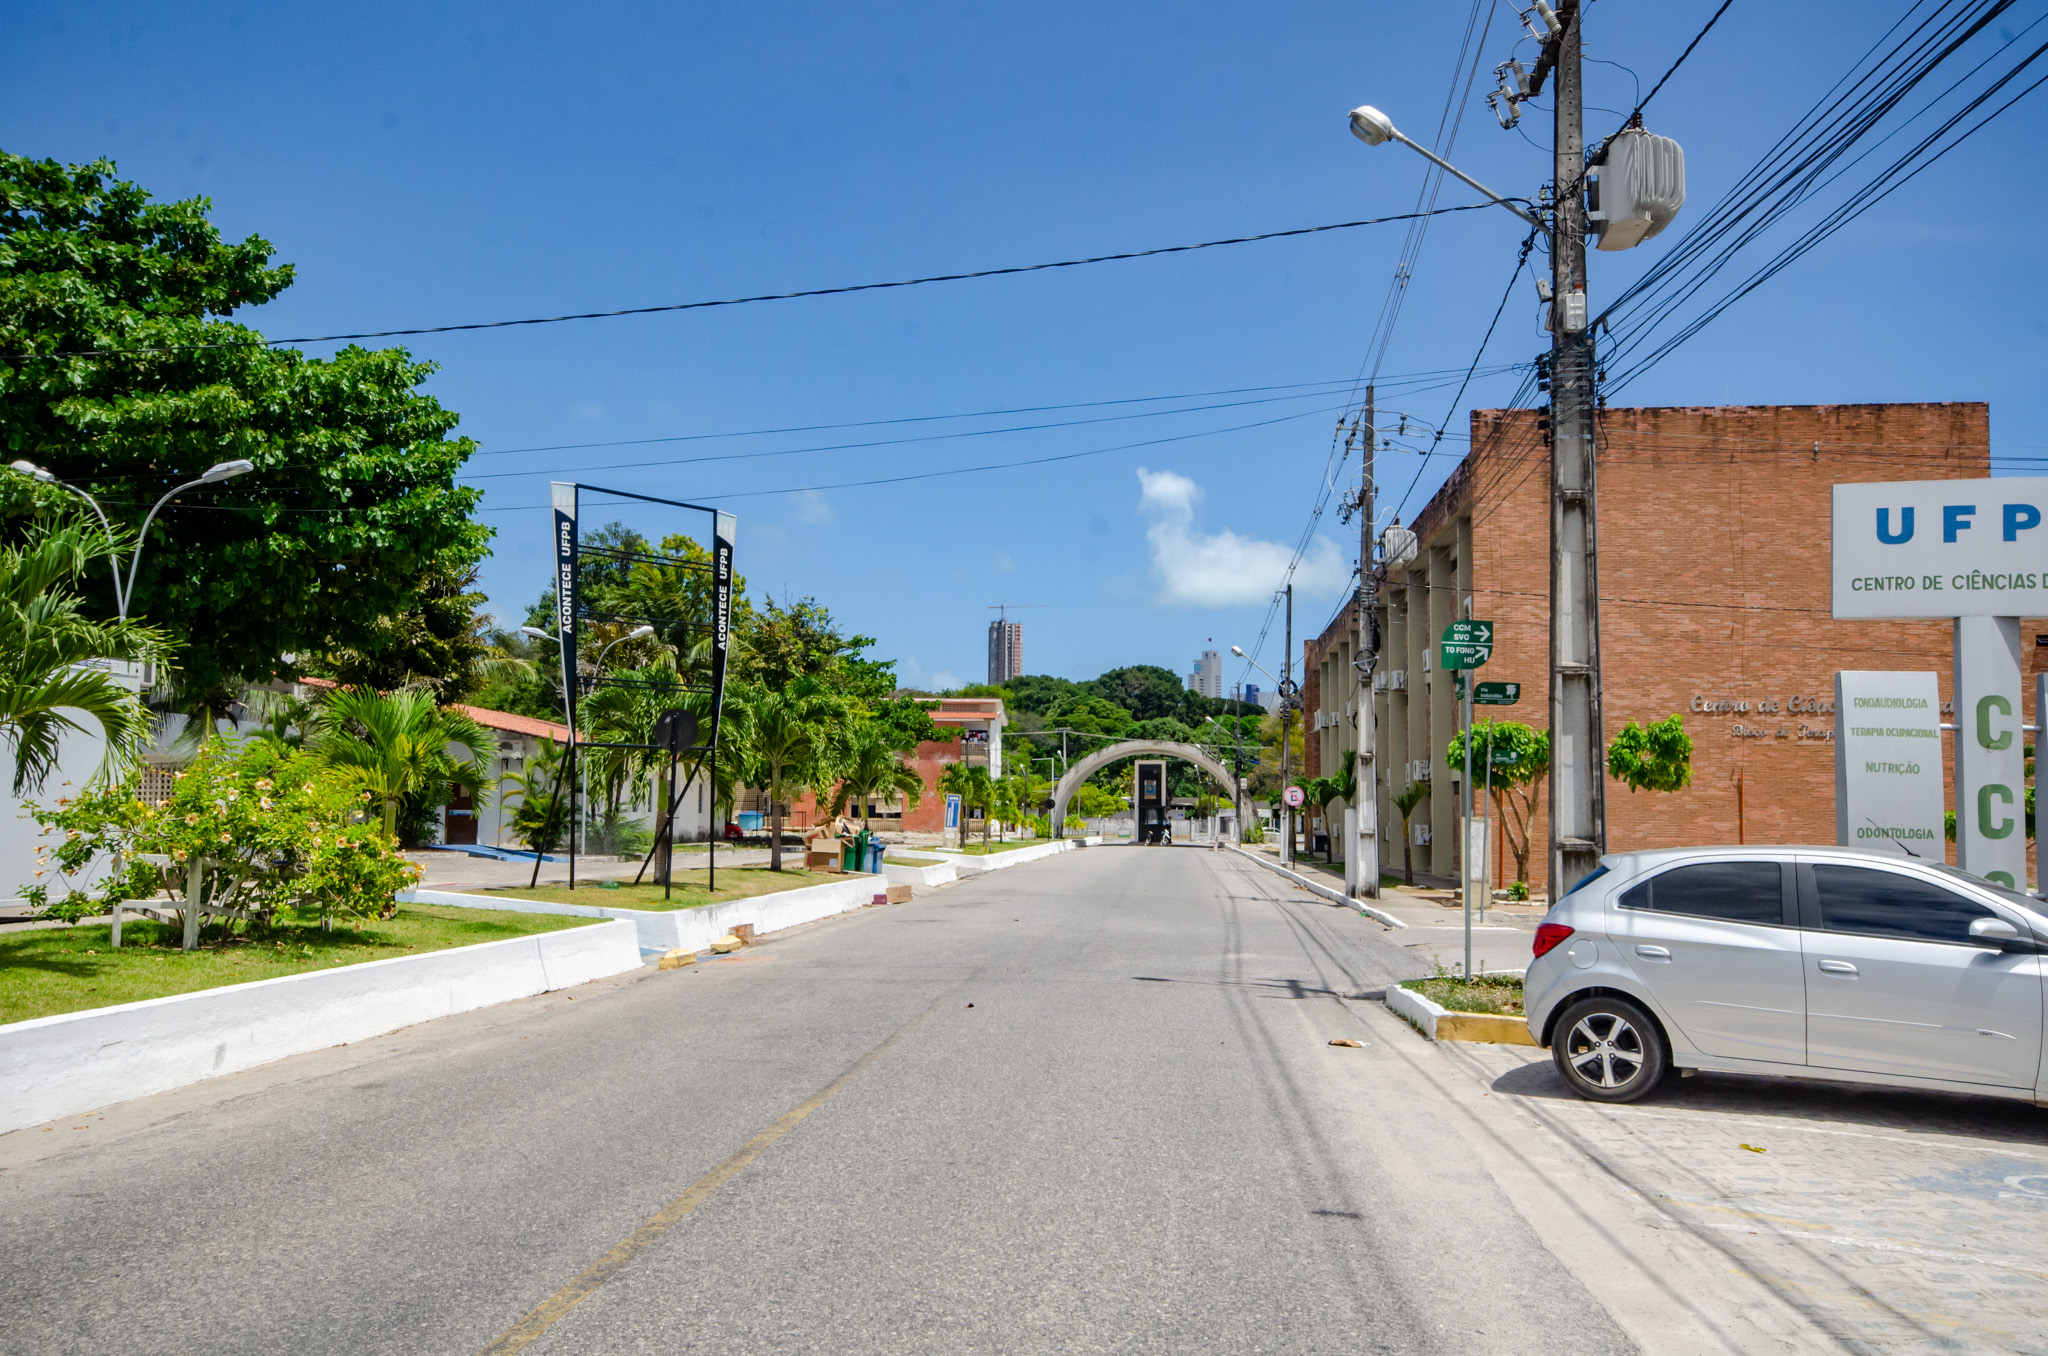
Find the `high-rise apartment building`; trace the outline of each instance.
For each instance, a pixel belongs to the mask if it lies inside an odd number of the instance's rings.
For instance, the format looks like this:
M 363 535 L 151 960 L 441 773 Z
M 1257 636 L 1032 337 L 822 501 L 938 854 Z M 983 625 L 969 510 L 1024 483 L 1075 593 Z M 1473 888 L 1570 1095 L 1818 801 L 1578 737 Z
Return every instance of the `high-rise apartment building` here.
M 1187 689 L 1202 696 L 1220 700 L 1223 695 L 1223 682 L 1222 667 L 1219 653 L 1212 648 L 1204 651 L 1187 677 Z
M 988 683 L 992 685 L 1000 684 L 1023 673 L 1022 649 L 1022 624 L 1000 620 L 990 623 L 988 635 Z

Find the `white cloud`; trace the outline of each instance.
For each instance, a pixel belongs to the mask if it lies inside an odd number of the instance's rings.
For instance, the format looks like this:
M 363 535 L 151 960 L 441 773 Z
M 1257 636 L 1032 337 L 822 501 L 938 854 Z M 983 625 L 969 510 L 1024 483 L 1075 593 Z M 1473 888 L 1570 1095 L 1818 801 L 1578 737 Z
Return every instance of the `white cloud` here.
M 1141 467 L 1136 471 L 1141 484 L 1140 511 L 1153 521 L 1148 529 L 1153 570 L 1160 584 L 1155 601 L 1167 606 L 1218 607 L 1263 603 L 1283 584 L 1292 549 L 1284 544 L 1243 537 L 1227 529 L 1207 535 L 1196 526 L 1196 507 L 1205 493 L 1193 480 L 1170 471 L 1150 471 Z M 1349 564 L 1331 541 L 1318 535 L 1303 556 L 1293 578 L 1298 591 L 1323 594 L 1342 588 L 1350 576 Z
M 930 691 L 946 691 L 961 686 L 960 680 L 949 670 L 927 671 L 913 655 L 898 661 L 897 669 L 899 682 L 904 686 Z
M 800 523 L 816 525 L 832 522 L 836 519 L 836 513 L 829 501 L 817 490 L 803 490 L 796 497 L 796 517 Z
M 603 404 L 596 402 L 584 402 L 576 406 L 576 414 L 585 420 L 596 421 L 602 420 L 605 416 L 606 410 Z
M 1017 568 L 1014 560 L 1007 552 L 997 551 L 994 560 L 994 568 L 1001 572 L 1015 572 Z

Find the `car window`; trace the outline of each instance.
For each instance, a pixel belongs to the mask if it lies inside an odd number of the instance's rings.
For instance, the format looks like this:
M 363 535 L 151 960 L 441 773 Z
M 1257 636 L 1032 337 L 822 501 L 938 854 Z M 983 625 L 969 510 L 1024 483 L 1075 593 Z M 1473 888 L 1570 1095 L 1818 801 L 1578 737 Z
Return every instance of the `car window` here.
M 1812 868 L 1823 930 L 1919 940 L 1970 944 L 1969 927 L 1975 919 L 1998 916 L 1991 908 L 1942 887 L 1900 874 L 1860 867 L 1818 863 Z
M 1609 872 L 1610 868 L 1603 863 L 1598 865 L 1590 872 L 1574 884 L 1560 899 L 1566 898 L 1590 885 L 1595 881 Z
M 1723 861 L 1682 866 L 1662 873 L 1623 892 L 1619 902 L 1624 907 L 1758 924 L 1784 924 L 1783 869 L 1776 861 Z

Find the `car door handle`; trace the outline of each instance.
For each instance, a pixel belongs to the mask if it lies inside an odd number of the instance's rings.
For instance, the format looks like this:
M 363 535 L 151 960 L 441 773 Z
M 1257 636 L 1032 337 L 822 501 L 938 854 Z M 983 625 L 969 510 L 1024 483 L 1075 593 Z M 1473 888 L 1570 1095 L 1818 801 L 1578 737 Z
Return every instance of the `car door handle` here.
M 1669 949 L 1661 946 L 1651 945 L 1636 945 L 1635 950 L 1637 955 L 1646 959 L 1663 960 L 1668 960 L 1672 957 Z
M 1819 970 L 1825 973 L 1855 976 L 1859 974 L 1858 968 L 1854 964 L 1839 960 L 1822 959 L 1818 963 Z

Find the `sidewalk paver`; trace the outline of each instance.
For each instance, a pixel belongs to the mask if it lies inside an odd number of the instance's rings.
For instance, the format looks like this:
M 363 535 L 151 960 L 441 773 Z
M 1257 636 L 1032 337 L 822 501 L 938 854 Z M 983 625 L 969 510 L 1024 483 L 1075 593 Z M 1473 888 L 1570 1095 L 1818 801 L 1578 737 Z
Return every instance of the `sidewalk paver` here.
M 2048 1351 L 2048 1118 L 2030 1103 L 1797 1080 L 1710 1075 L 1672 1080 L 1642 1103 L 1616 1107 L 1583 1101 L 1568 1091 L 1545 1052 L 1512 1046 L 1438 1045 L 1448 1063 L 1516 1110 L 1561 1159 L 1621 1188 L 1644 1224 L 1680 1233 L 1717 1256 L 1727 1273 L 1761 1282 L 1839 1349 L 1858 1352 Z

